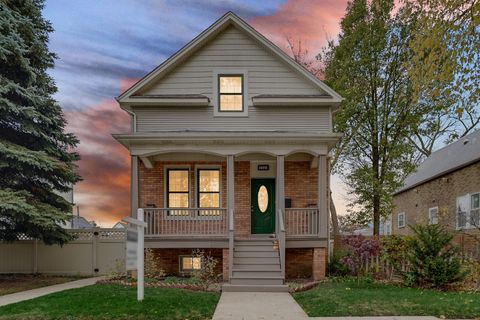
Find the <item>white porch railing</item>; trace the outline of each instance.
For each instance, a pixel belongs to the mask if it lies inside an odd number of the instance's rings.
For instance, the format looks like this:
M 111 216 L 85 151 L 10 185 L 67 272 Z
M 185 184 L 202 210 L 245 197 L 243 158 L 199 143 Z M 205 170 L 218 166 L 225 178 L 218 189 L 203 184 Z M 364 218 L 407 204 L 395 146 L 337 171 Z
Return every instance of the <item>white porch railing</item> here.
M 285 226 L 287 238 L 288 237 L 318 236 L 319 220 L 319 212 L 318 208 L 286 208 L 285 211 Z
M 284 279 L 285 279 L 285 266 L 286 244 L 286 232 L 283 218 L 283 214 L 282 210 L 278 210 L 278 217 L 277 215 L 278 223 L 278 233 L 279 251 L 281 267 L 281 274 Z
M 163 208 L 145 208 L 145 221 L 148 225 L 144 236 L 148 237 L 179 236 L 204 236 L 227 237 L 227 210 L 223 208 L 216 209 L 198 208 L 183 208 L 179 209 Z

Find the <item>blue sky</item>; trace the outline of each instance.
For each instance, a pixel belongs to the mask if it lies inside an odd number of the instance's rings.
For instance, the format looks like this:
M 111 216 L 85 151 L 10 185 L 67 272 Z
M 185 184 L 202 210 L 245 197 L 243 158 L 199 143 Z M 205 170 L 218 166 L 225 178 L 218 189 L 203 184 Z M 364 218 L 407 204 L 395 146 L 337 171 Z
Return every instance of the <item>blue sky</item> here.
M 167 0 L 163 1 L 104 0 L 100 1 L 86 0 L 76 1 L 47 0 L 44 10 L 44 16 L 54 24 L 55 32 L 51 35 L 50 48 L 60 57 L 51 73 L 56 81 L 59 91 L 56 97 L 64 108 L 81 108 L 118 95 L 120 78 L 139 78 L 156 66 L 216 20 L 227 11 L 232 10 L 244 19 L 273 14 L 284 1 L 217 1 L 213 0 L 199 1 L 190 0 L 178 1 Z

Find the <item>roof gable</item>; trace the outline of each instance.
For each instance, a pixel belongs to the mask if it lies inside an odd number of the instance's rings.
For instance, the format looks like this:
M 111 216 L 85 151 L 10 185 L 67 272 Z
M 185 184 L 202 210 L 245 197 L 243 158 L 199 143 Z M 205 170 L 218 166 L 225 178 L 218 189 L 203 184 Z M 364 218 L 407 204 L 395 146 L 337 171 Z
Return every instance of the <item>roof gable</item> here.
M 187 78 L 197 84 L 192 86 L 198 90 L 192 93 L 208 95 L 213 83 L 193 77 L 192 72 L 197 72 L 197 75 L 208 72 L 204 67 L 227 67 L 234 62 L 236 66 L 241 65 L 250 66 L 255 62 L 259 66 L 254 68 L 260 77 L 262 70 L 274 69 L 279 73 L 277 78 L 286 83 L 278 85 L 277 91 L 260 92 L 251 92 L 251 96 L 267 93 L 282 94 L 286 88 L 301 94 L 315 94 L 327 97 L 333 103 L 339 103 L 342 99 L 337 93 L 311 74 L 282 51 L 236 15 L 230 12 L 222 17 L 172 56 L 123 93 L 116 99 L 120 102 L 126 102 L 131 97 L 142 95 L 180 94 L 192 94 L 191 85 L 184 82 L 181 78 Z M 215 46 L 223 46 L 226 50 L 236 52 L 235 42 L 236 40 L 252 52 L 256 49 L 256 56 L 249 57 L 247 52 L 245 57 L 246 61 L 238 61 L 234 55 L 224 61 L 218 61 L 213 57 L 209 58 L 201 53 L 215 54 Z M 263 83 L 259 83 L 257 87 L 262 88 Z
M 444 147 L 433 153 L 418 166 L 417 170 L 406 178 L 403 187 L 398 190 L 395 194 L 403 192 L 422 184 L 451 172 L 458 170 L 464 167 L 477 162 L 480 161 L 480 129 Z

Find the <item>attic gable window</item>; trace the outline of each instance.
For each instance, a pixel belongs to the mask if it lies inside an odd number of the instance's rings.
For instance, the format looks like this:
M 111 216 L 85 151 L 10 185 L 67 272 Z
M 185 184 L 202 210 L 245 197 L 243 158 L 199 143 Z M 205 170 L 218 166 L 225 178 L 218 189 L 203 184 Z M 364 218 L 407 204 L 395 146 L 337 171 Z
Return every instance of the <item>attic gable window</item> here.
M 218 75 L 218 84 L 219 88 L 218 92 L 219 112 L 243 112 L 244 86 L 244 82 L 243 75 Z

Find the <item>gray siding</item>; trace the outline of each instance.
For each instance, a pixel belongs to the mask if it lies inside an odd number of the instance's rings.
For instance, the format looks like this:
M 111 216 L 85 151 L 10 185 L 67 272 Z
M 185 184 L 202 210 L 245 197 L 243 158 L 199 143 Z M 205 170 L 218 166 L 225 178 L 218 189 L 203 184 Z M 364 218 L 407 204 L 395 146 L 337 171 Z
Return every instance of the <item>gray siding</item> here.
M 308 81 L 302 78 L 288 66 L 271 55 L 258 44 L 241 31 L 233 27 L 229 27 L 204 47 L 194 54 L 169 74 L 144 90 L 141 94 L 201 94 L 212 97 L 213 70 L 220 68 L 240 68 L 248 70 L 248 88 L 249 98 L 259 94 L 323 94 L 324 92 L 314 86 Z
M 249 117 L 213 117 L 213 107 L 177 107 L 173 108 L 163 107 L 137 107 L 133 110 L 136 114 L 138 132 L 152 132 L 166 130 L 221 130 L 240 131 L 271 130 L 294 131 L 323 132 L 331 132 L 330 123 L 329 119 L 330 115 L 328 107 L 249 107 Z

